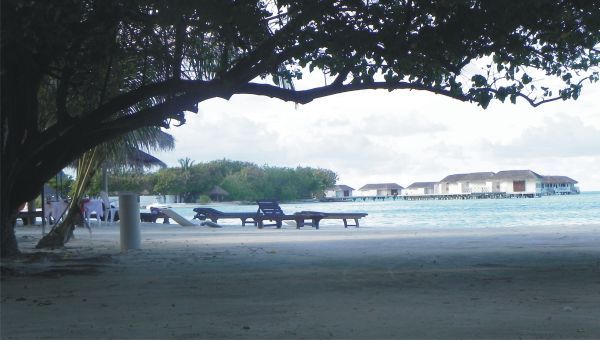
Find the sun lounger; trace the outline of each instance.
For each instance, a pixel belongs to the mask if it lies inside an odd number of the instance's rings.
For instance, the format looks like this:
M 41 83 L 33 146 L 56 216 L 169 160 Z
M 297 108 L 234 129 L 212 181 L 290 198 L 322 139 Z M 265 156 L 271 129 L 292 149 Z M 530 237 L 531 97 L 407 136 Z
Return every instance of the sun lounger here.
M 156 223 L 157 218 L 163 218 L 163 224 L 168 224 L 170 223 L 169 218 L 170 217 L 165 214 L 157 211 L 154 211 L 149 213 L 147 212 L 141 212 L 140 214 L 140 218 L 142 222 L 147 222 Z M 118 211 L 116 214 L 116 219 L 118 219 Z
M 249 223 L 260 228 L 267 226 L 276 226 L 280 228 L 283 220 L 292 220 L 301 225 L 305 225 L 305 220 L 310 218 L 313 216 L 295 215 L 287 215 L 280 211 L 271 210 L 266 202 L 265 204 L 260 205 L 257 212 L 224 212 L 216 209 L 199 207 L 192 210 L 196 213 L 194 219 L 204 220 L 208 219 L 215 223 L 217 223 L 219 219 L 240 219 L 243 227 L 248 223 Z M 275 224 L 264 224 L 264 221 L 275 221 Z M 275 209 L 279 205 L 276 203 Z
M 345 228 L 352 226 L 359 227 L 359 219 L 368 215 L 365 213 L 331 213 L 312 211 L 303 211 L 297 212 L 291 215 L 285 214 L 277 202 L 272 200 L 262 200 L 257 202 L 259 207 L 258 212 L 259 213 L 257 226 L 261 228 L 268 225 L 263 224 L 265 220 L 276 222 L 273 225 L 280 229 L 283 221 L 295 221 L 298 229 L 309 224 L 319 230 L 319 224 L 322 219 L 339 219 L 343 220 Z M 355 224 L 349 224 L 347 220 L 354 220 Z
M 266 226 L 275 226 L 278 228 L 282 228 L 282 222 L 286 220 L 291 220 L 296 221 L 296 225 L 304 224 L 304 216 L 289 215 L 284 213 L 278 203 L 278 202 L 271 200 L 261 200 L 257 202 L 258 206 L 257 215 L 257 227 L 262 228 Z M 270 221 L 275 223 L 269 224 L 265 224 L 264 221 Z
M 257 227 L 262 228 L 266 226 L 275 226 L 280 229 L 283 221 L 295 221 L 297 228 L 303 227 L 307 224 L 310 224 L 314 226 L 318 229 L 318 224 L 323 215 L 318 212 L 295 213 L 290 215 L 283 212 L 277 201 L 269 200 L 257 201 L 258 206 Z M 269 224 L 265 224 L 264 221 L 270 221 L 275 223 Z
M 319 224 L 322 219 L 341 219 L 344 223 L 344 227 L 353 226 L 359 227 L 358 219 L 368 215 L 365 213 L 328 213 L 313 211 L 303 211 L 292 214 L 285 214 L 277 201 L 271 200 L 257 200 L 258 208 L 257 212 L 225 212 L 212 208 L 199 207 L 192 210 L 196 213 L 194 219 L 204 220 L 208 219 L 216 223 L 220 219 L 240 219 L 244 227 L 248 222 L 260 228 L 268 226 L 275 226 L 280 229 L 284 221 L 294 221 L 297 228 L 300 228 L 309 225 L 319 229 Z M 354 224 L 348 224 L 349 220 L 354 220 Z M 270 224 L 265 224 L 265 222 L 274 222 Z
M 172 210 L 167 208 L 163 208 L 165 209 L 160 209 L 160 212 L 169 217 L 179 224 L 183 226 L 197 226 L 197 224 L 193 223 L 193 222 L 186 219 L 186 218 Z
M 194 217 L 194 219 L 204 220 L 209 219 L 216 224 L 219 219 L 240 219 L 242 223 L 242 226 L 244 226 L 248 223 L 252 223 L 253 225 L 257 225 L 257 212 L 226 212 L 220 211 L 216 209 L 210 208 L 201 208 L 194 208 L 193 210 L 196 214 Z
M 354 226 L 358 228 L 359 226 L 359 219 L 367 216 L 367 213 L 342 213 L 340 212 L 336 213 L 320 212 L 302 211 L 298 214 L 305 214 L 318 213 L 323 215 L 321 219 L 316 222 L 317 223 L 316 227 L 318 230 L 318 224 L 321 220 L 326 219 L 339 219 L 343 220 L 344 226 L 346 228 L 349 226 Z M 347 220 L 354 220 L 354 224 L 349 224 Z

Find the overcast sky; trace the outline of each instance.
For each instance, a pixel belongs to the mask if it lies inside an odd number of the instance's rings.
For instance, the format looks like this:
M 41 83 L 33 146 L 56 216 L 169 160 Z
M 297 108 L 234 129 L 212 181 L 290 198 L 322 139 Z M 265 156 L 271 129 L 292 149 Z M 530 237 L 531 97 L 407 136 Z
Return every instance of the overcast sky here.
M 420 91 L 360 91 L 322 98 L 305 105 L 299 105 L 265 97 L 238 95 L 229 100 L 215 99 L 200 103 L 199 114 L 187 113 L 185 125 L 166 130 L 177 138 L 175 151 L 154 154 L 170 166 L 178 166 L 178 159 L 189 157 L 197 163 L 226 158 L 276 166 L 306 166 L 327 168 L 335 171 L 339 177 L 338 184 L 346 184 L 356 189 L 368 183 L 395 182 L 405 187 L 416 181 L 438 181 L 449 174 L 470 172 L 530 169 L 542 175 L 565 175 L 577 180 L 583 191 L 600 190 L 600 84 L 584 86 L 583 94 L 577 101 L 555 102 L 534 108 L 519 100 L 517 104 L 494 102 L 485 110 L 475 105 Z M 296 87 L 324 82 L 316 73 Z

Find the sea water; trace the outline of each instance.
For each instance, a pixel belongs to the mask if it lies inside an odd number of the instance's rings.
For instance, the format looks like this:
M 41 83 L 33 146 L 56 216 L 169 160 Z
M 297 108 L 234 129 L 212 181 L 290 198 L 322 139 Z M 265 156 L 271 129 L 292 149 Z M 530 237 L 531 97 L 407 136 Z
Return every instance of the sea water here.
M 532 198 L 449 200 L 431 200 L 411 201 L 399 200 L 342 202 L 314 203 L 281 203 L 284 212 L 289 214 L 304 210 L 330 212 L 366 212 L 368 216 L 360 220 L 361 227 L 393 228 L 439 228 L 492 227 L 555 226 L 560 225 L 571 226 L 600 223 L 600 192 L 585 192 L 579 195 L 547 196 Z M 227 203 L 214 203 L 212 204 L 171 204 L 172 209 L 190 220 L 194 217 L 193 207 L 211 207 L 222 211 L 239 212 L 255 212 L 258 206 Z M 218 220 L 221 225 L 240 225 L 240 220 Z M 342 221 L 332 220 L 323 220 L 320 225 L 342 225 Z

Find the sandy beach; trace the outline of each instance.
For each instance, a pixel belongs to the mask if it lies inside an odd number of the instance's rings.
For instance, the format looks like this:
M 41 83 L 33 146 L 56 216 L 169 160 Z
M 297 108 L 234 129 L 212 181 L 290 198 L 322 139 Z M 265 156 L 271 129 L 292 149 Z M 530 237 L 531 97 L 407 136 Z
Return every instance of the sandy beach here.
M 460 338 L 464 339 L 503 338 L 600 338 L 600 225 L 439 230 L 379 228 L 375 226 L 345 229 L 341 226 L 298 230 L 286 225 L 282 230 L 232 226 L 219 229 L 145 223 L 142 227 L 142 250 L 120 252 L 118 224 L 93 227 L 92 237 L 83 229 L 76 230 L 76 239 L 60 250 L 39 252 L 33 248 L 41 236 L 40 227 L 17 227 L 17 236 L 24 257 L 2 261 L 1 302 L 1 339 L 57 338 L 253 338 L 360 338 L 364 339 L 401 338 Z

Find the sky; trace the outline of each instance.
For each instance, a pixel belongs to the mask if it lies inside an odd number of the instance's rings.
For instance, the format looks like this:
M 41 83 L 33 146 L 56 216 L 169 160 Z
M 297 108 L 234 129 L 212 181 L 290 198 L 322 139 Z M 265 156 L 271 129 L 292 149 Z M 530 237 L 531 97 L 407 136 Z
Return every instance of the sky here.
M 177 140 L 173 151 L 152 153 L 170 166 L 178 166 L 178 159 L 188 157 L 198 163 L 219 159 L 241 160 L 263 165 L 294 167 L 305 166 L 331 169 L 339 175 L 338 184 L 345 184 L 357 189 L 368 183 L 397 183 L 405 187 L 414 182 L 438 181 L 450 174 L 486 171 L 529 169 L 543 175 L 565 175 L 577 180 L 582 191 L 600 191 L 600 83 L 586 85 L 579 100 L 551 102 L 535 108 L 520 100 L 516 103 L 493 101 L 486 110 L 472 103 L 465 103 L 429 92 L 401 90 L 390 92 L 383 90 L 358 91 L 322 98 L 301 106 L 268 97 L 237 95 L 228 100 L 214 99 L 200 103 L 198 114 L 187 113 L 185 125 L 167 130 Z M 296 84 L 297 89 L 324 84 L 323 74 L 312 73 Z

